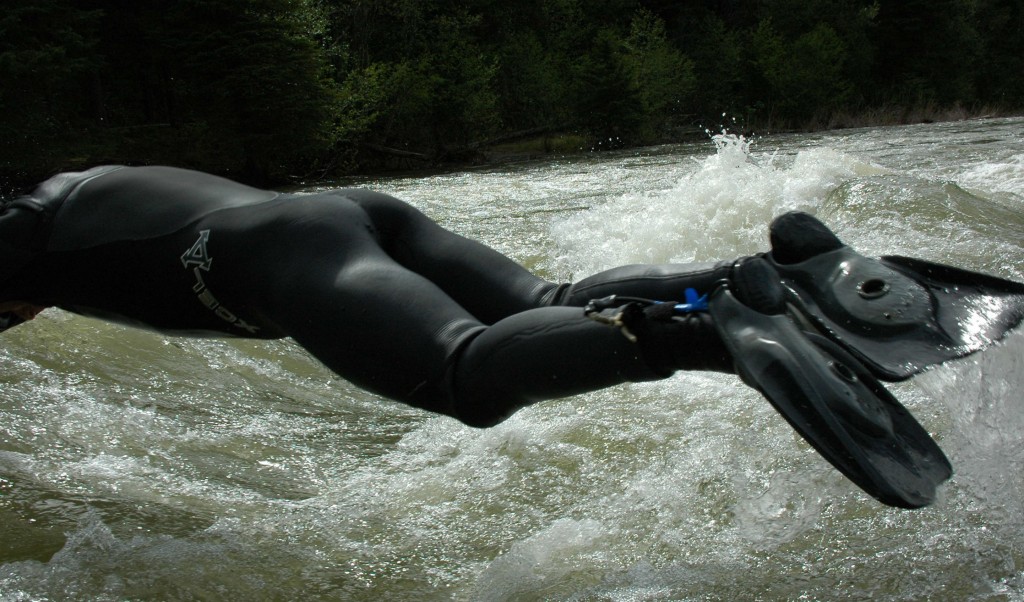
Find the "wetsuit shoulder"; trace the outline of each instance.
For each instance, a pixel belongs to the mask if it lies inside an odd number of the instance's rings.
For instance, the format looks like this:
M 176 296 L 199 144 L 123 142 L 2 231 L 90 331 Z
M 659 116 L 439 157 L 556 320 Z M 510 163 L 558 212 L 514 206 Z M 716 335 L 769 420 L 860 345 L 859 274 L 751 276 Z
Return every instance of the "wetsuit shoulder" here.
M 117 170 L 125 169 L 126 166 L 114 165 L 96 167 L 80 172 L 66 172 L 55 175 L 39 184 L 29 197 L 22 197 L 21 201 L 33 204 L 41 211 L 46 211 L 52 215 L 57 211 L 71 193 L 81 185 L 89 180 Z
M 70 172 L 58 174 L 39 184 L 32 193 L 20 196 L 0 205 L 0 256 L 4 257 L 0 270 L 0 298 L 10 299 L 10 286 L 13 279 L 45 249 L 53 218 L 71 192 L 82 183 L 94 177 L 120 169 L 122 166 L 101 166 L 82 172 Z
M 200 172 L 170 167 L 149 166 L 112 168 L 59 176 L 39 187 L 33 195 L 42 205 L 58 204 L 47 246 L 48 251 L 66 251 L 91 247 L 115 242 L 155 238 L 174 232 L 214 211 L 269 201 L 278 197 L 278 193 L 254 188 L 220 177 Z

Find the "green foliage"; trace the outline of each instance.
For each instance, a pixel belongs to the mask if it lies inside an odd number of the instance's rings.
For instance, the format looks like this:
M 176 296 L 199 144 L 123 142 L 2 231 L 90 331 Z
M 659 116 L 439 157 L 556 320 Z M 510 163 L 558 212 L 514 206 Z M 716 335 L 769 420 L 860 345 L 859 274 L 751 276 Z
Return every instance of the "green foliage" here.
M 642 123 L 642 113 L 640 93 L 636 80 L 628 71 L 623 56 L 623 42 L 611 29 L 601 29 L 588 53 L 581 58 L 576 75 L 577 86 L 575 90 L 576 100 L 577 123 L 595 136 L 602 147 L 614 147 L 623 145 L 624 139 Z
M 493 84 L 498 67 L 496 58 L 484 51 L 475 34 L 481 22 L 481 16 L 463 7 L 440 2 L 403 0 L 368 1 L 364 0 L 335 0 L 330 3 L 337 37 L 348 41 L 354 64 L 348 68 L 357 72 L 372 65 L 378 70 L 377 109 L 386 106 L 371 133 L 378 144 L 425 149 L 442 154 L 447 147 L 465 145 L 474 135 L 486 135 L 499 125 L 499 101 Z
M 641 141 L 649 141 L 657 139 L 657 129 L 676 113 L 691 105 L 696 83 L 693 63 L 668 41 L 664 22 L 649 11 L 641 9 L 633 19 L 629 37 L 625 40 L 623 60 L 628 74 L 631 88 L 635 89 L 641 116 Z
M 748 36 L 729 28 L 719 16 L 708 13 L 687 29 L 683 40 L 688 56 L 693 58 L 695 83 L 699 88 L 699 94 L 695 93 L 691 110 L 698 115 L 712 115 L 720 113 L 738 114 L 745 103 L 742 93 L 745 81 L 744 44 Z
M 0 145 L 0 192 L 8 190 L 16 183 L 49 171 L 61 163 L 59 159 L 85 146 L 66 139 L 66 132 L 75 130 L 82 121 L 82 105 L 88 102 L 88 96 L 83 94 L 93 82 L 90 76 L 103 60 L 95 51 L 97 12 L 76 9 L 63 0 L 47 1 L 7 6 L 0 12 Z
M 844 105 L 850 90 L 850 86 L 844 75 L 846 53 L 845 46 L 831 27 L 823 23 L 791 40 L 778 33 L 768 19 L 760 23 L 753 36 L 753 45 L 756 57 L 754 62 L 768 90 L 767 98 L 783 119 L 808 118 L 808 112 L 834 109 Z
M 586 136 L 592 148 L 673 140 L 673 132 L 716 123 L 724 112 L 745 119 L 745 127 L 794 127 L 827 122 L 828 116 L 902 104 L 908 111 L 989 103 L 1005 109 L 1020 109 L 1024 95 L 1024 7 L 1019 0 L 761 0 L 671 2 L 659 0 L 151 0 L 5 0 L 0 23 L 0 192 L 58 170 L 106 162 L 173 163 L 265 182 L 334 169 L 374 168 L 383 153 L 436 161 L 467 158 L 480 143 L 523 136 Z
M 561 78 L 558 58 L 547 51 L 538 35 L 534 31 L 513 32 L 504 44 L 498 49 L 497 68 L 494 82 L 500 108 L 501 123 L 511 130 L 520 130 L 545 127 L 555 127 L 569 121 L 569 115 L 566 109 L 566 89 Z
M 1024 56 L 1024 12 L 1024 4 L 1019 0 L 979 0 L 978 4 L 976 25 L 982 46 L 977 65 L 976 83 L 979 97 L 991 102 L 1008 103 L 1019 103 L 1024 96 Z
M 973 102 L 976 97 L 977 68 L 982 51 L 981 39 L 975 27 L 977 20 L 974 0 L 905 0 L 901 2 L 888 2 L 881 5 L 878 17 L 879 25 L 876 44 L 885 60 L 879 62 L 877 79 L 881 85 L 880 90 L 885 96 L 909 105 L 935 103 L 943 105 Z M 1020 36 L 1019 30 L 1013 35 Z
M 300 17 L 309 7 L 300 0 L 191 0 L 178 3 L 176 48 L 182 59 L 177 65 L 178 75 L 184 82 L 182 102 L 187 106 L 191 119 L 205 124 L 204 133 L 214 140 L 198 142 L 221 146 L 222 157 L 201 159 L 224 161 L 218 167 L 222 170 L 241 167 L 249 179 L 269 179 L 287 172 L 288 166 L 308 156 L 323 152 L 333 144 L 337 130 L 332 126 L 340 104 L 339 87 L 329 76 L 328 66 L 316 42 Z

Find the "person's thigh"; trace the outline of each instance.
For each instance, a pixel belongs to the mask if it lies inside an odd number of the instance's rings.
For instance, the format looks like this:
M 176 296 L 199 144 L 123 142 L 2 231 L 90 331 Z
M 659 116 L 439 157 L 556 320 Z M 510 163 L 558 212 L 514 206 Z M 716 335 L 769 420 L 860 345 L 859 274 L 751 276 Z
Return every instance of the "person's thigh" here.
M 425 409 L 450 415 L 452 411 L 445 381 L 448 369 L 460 345 L 470 336 L 485 328 L 481 323 L 432 282 L 395 262 L 367 236 L 362 240 L 345 242 L 344 263 L 328 268 L 322 262 L 310 261 L 311 269 L 296 270 L 290 279 L 290 294 L 294 299 L 289 308 L 277 311 L 277 322 L 287 334 L 340 376 L 370 391 Z
M 349 197 L 366 212 L 377 231 L 381 246 L 389 256 L 401 265 L 431 281 L 481 321 L 490 324 L 519 312 L 542 306 L 547 302 L 546 294 L 553 292 L 557 285 L 541 279 L 508 257 L 485 245 L 447 230 L 407 203 L 388 195 L 366 190 L 343 190 L 336 193 Z

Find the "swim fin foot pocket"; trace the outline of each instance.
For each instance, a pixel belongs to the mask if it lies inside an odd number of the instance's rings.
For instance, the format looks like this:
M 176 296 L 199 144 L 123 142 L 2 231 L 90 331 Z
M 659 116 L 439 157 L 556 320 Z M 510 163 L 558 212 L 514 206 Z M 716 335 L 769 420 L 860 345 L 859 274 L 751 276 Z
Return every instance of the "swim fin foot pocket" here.
M 916 420 L 872 375 L 855 357 L 825 337 L 804 330 L 787 310 L 786 296 L 774 267 L 765 259 L 754 258 L 737 263 L 729 282 L 712 293 L 708 307 L 715 326 L 732 356 L 736 370 L 744 382 L 761 392 L 806 441 L 855 484 L 885 504 L 914 509 L 930 504 L 935 499 L 936 487 L 951 476 L 953 470 L 943 452 Z

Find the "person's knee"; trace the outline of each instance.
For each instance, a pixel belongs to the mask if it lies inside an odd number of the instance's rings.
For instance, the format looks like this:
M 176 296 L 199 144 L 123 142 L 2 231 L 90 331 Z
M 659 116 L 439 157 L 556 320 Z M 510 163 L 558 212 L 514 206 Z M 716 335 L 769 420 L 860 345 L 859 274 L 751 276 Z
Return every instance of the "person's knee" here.
M 468 426 L 481 429 L 493 427 L 506 420 L 518 409 L 526 404 L 503 398 L 500 391 L 496 389 L 481 389 L 479 382 L 455 369 L 451 369 L 446 380 L 445 396 L 448 401 L 443 413 Z
M 479 395 L 464 391 L 453 391 L 451 385 L 447 383 L 441 387 L 426 385 L 419 388 L 413 395 L 392 397 L 409 405 L 429 412 L 433 414 L 446 416 L 470 427 L 483 429 L 495 426 L 506 420 L 521 404 L 503 403 L 492 395 Z
M 475 428 L 484 429 L 493 427 L 507 420 L 515 411 L 498 411 L 497 405 L 492 402 L 483 403 L 478 400 L 478 403 L 458 404 L 452 416 L 463 424 Z

